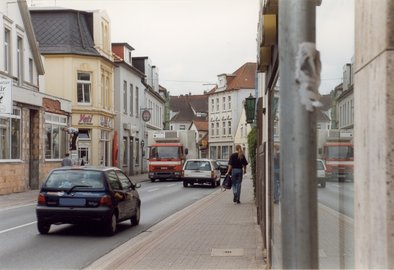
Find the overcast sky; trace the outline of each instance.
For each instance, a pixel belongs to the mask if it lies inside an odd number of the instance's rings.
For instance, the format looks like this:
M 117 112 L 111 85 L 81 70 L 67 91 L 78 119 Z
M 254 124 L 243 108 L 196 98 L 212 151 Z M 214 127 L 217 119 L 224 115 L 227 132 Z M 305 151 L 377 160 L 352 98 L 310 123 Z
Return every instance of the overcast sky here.
M 87 10 L 102 9 L 106 10 L 111 20 L 112 42 L 126 42 L 134 48 L 134 56 L 148 56 L 159 69 L 159 80 L 161 85 L 169 90 L 172 96 L 187 93 L 202 94 L 204 90 L 210 90 L 217 81 L 217 75 L 225 73 L 231 73 L 247 62 L 255 62 L 257 53 L 256 42 L 259 5 L 259 0 L 82 0 L 28 0 L 29 6 L 53 6 Z M 323 0 L 322 5 L 317 8 L 317 46 L 321 53 L 322 65 L 322 83 L 320 92 L 327 93 L 341 82 L 343 64 L 350 62 L 353 55 L 354 39 L 354 0 Z

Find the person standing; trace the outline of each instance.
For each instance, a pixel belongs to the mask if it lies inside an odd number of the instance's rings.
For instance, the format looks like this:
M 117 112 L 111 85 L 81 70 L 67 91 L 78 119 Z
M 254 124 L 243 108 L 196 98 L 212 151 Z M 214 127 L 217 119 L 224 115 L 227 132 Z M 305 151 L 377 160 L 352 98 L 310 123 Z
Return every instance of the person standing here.
M 72 161 L 69 156 L 69 153 L 66 153 L 64 158 L 63 159 L 61 163 L 62 166 L 72 166 Z
M 239 204 L 240 202 L 241 186 L 242 182 L 243 174 L 246 173 L 246 170 L 248 163 L 246 159 L 243 151 L 241 145 L 236 145 L 236 152 L 235 152 L 230 156 L 228 164 L 229 164 L 228 169 L 226 176 L 231 172 L 232 182 L 232 187 L 234 196 L 233 198 L 233 202 Z

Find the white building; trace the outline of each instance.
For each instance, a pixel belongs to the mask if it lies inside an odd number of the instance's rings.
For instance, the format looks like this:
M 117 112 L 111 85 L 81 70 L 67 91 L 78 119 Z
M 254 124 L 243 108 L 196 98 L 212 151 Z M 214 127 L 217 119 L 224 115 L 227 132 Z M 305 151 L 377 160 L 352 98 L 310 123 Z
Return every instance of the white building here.
M 235 141 L 237 130 L 244 126 L 241 119 L 242 111 L 244 111 L 244 102 L 247 97 L 255 95 L 256 67 L 256 63 L 246 63 L 239 68 L 232 74 L 224 74 L 218 75 L 218 86 L 209 92 L 209 102 L 208 106 L 209 114 L 209 157 L 213 159 L 227 159 L 235 149 Z M 247 149 L 246 143 L 243 148 Z
M 114 95 L 116 112 L 115 129 L 118 133 L 118 162 L 117 166 L 129 175 L 139 174 L 144 171 L 143 164 L 143 151 L 142 147 L 144 139 L 145 127 L 145 123 L 141 117 L 141 104 L 144 104 L 145 86 L 143 82 L 145 79 L 145 74 L 133 66 L 132 57 L 133 48 L 128 43 L 112 43 L 112 49 L 116 65 L 114 73 Z

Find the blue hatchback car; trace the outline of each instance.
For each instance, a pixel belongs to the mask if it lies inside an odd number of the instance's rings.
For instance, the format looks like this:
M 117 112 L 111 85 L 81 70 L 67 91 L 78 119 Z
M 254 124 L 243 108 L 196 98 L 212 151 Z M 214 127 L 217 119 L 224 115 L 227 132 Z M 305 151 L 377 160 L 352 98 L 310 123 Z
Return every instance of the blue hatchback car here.
M 101 225 L 107 235 L 111 235 L 115 234 L 118 222 L 130 220 L 132 225 L 138 225 L 140 218 L 140 209 L 141 203 L 137 188 L 141 186 L 132 182 L 119 168 L 111 167 L 62 167 L 51 171 L 46 180 L 42 186 L 38 196 L 38 200 L 36 208 L 37 223 L 38 231 L 42 234 L 47 234 L 52 224 L 74 224 L 97 223 Z

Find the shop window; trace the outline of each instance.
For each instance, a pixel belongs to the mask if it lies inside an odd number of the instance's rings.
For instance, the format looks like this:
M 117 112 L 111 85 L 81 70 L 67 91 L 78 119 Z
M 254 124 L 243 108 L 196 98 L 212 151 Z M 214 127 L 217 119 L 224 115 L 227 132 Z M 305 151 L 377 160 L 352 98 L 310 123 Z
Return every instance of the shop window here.
M 18 108 L 14 108 L 12 116 L 6 117 L 0 116 L 0 159 L 20 159 L 21 157 L 21 110 Z
M 63 116 L 54 114 L 46 113 L 45 116 L 45 132 L 44 136 L 45 146 L 45 159 L 58 159 L 63 158 L 65 154 L 67 149 L 67 133 L 63 131 L 63 128 L 66 127 L 66 123 L 67 121 L 66 116 Z

